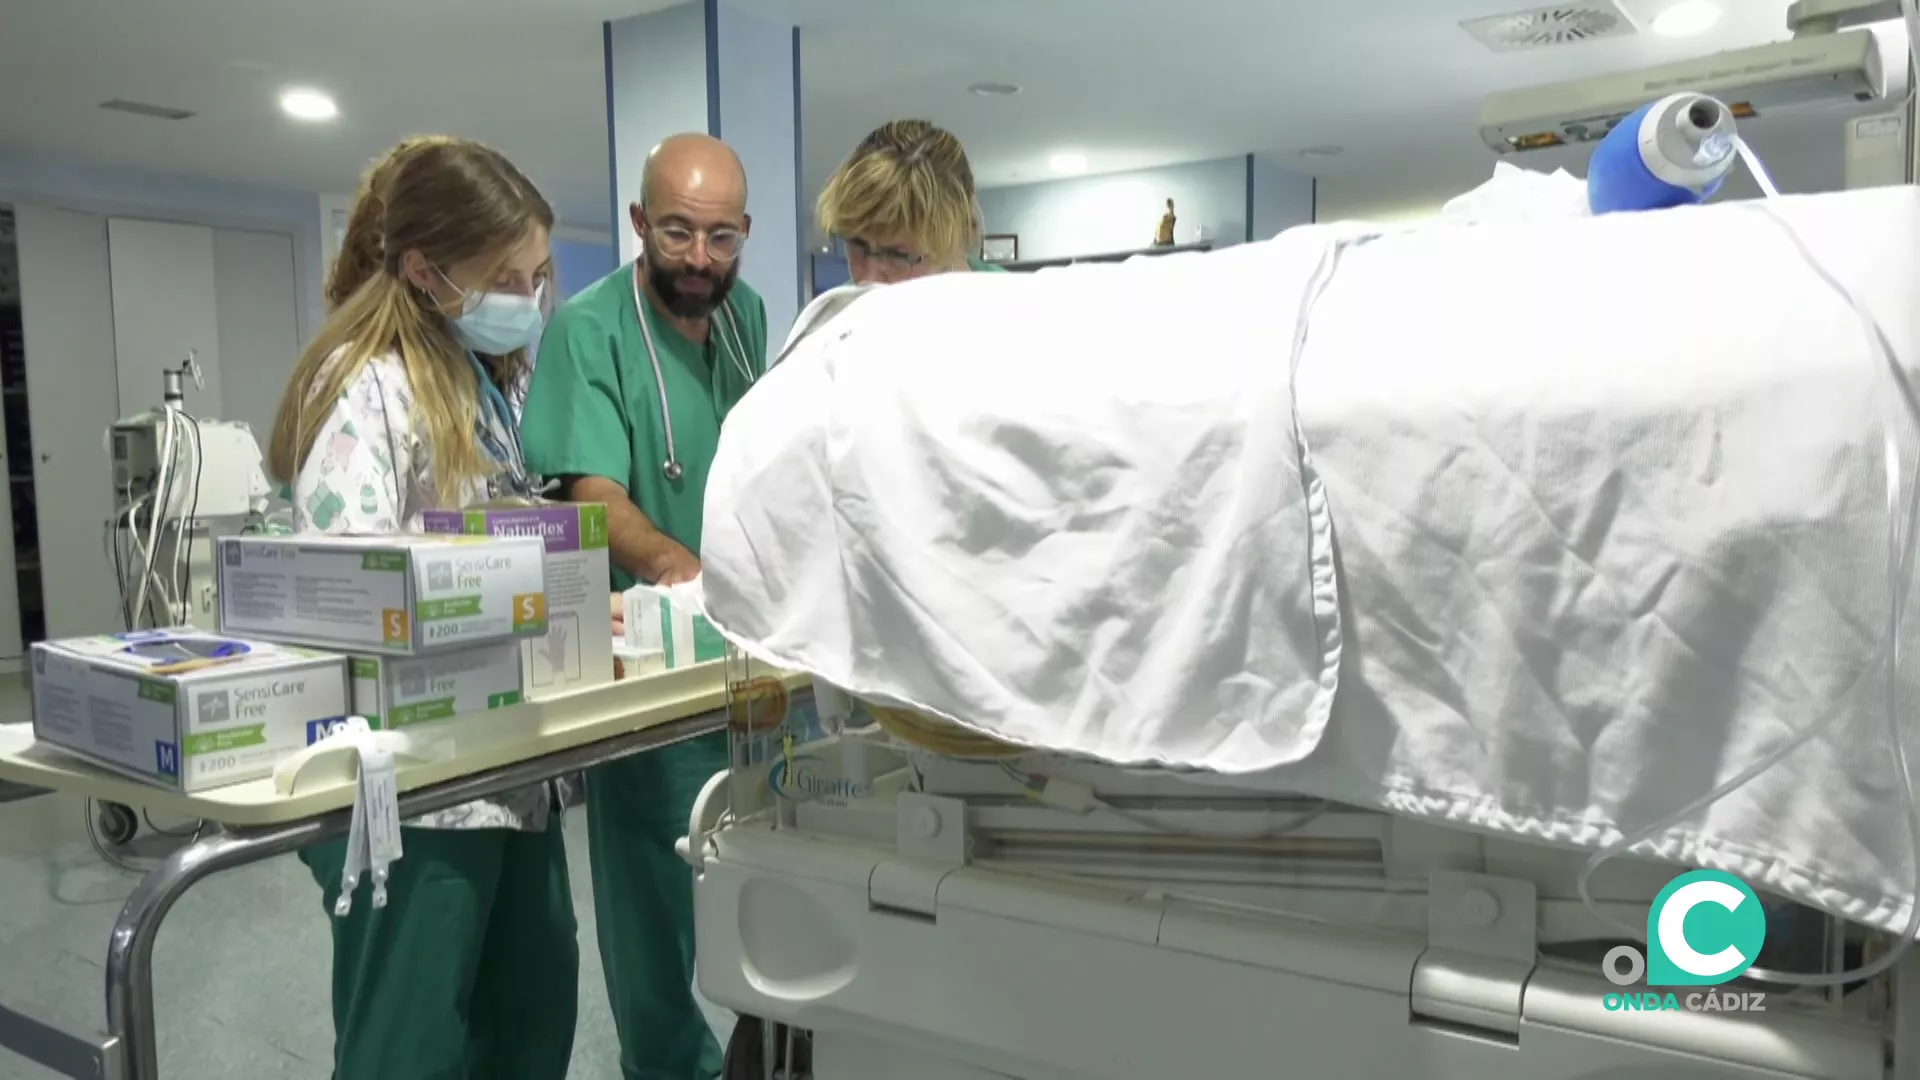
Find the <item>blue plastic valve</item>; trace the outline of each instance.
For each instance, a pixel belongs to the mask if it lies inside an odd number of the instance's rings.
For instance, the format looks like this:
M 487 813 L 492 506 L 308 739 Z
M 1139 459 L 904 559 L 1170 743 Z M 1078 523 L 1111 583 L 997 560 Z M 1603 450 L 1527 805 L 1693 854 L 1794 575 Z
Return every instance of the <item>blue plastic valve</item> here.
M 1736 135 L 1731 111 L 1718 100 L 1698 93 L 1680 93 L 1642 107 L 1621 120 L 1596 147 L 1589 165 L 1587 182 L 1590 208 L 1594 214 L 1662 209 L 1701 203 L 1718 191 L 1737 159 Z

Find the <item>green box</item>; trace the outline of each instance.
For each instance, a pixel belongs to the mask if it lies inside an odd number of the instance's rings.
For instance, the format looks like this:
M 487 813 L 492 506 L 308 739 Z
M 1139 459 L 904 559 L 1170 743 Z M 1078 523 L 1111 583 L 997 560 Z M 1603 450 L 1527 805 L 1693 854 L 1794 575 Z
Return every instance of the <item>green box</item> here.
M 350 658 L 353 709 L 377 729 L 400 729 L 517 704 L 523 700 L 520 646 L 516 641 L 410 657 L 356 655 Z

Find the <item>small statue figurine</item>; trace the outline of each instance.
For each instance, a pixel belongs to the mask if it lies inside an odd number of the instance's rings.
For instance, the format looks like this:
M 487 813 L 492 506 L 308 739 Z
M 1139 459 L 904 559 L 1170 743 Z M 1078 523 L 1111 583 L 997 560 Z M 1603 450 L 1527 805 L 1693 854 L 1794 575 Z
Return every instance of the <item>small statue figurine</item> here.
M 1171 246 L 1175 243 L 1174 237 L 1176 217 L 1173 199 L 1169 198 L 1166 204 L 1167 209 L 1161 219 L 1154 239 L 1153 246 Z

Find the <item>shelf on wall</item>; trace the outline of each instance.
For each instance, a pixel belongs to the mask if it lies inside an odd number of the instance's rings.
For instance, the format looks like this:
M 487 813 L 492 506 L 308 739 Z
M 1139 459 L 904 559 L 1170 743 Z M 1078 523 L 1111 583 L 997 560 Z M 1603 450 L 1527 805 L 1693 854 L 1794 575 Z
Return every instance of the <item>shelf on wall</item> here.
M 1204 252 L 1213 250 L 1214 242 L 1209 239 L 1186 244 L 1149 247 L 1122 251 L 1047 259 L 1019 260 L 994 264 L 1000 268 L 1012 272 L 1029 272 L 1045 268 L 1086 263 L 1107 263 L 1124 261 L 1137 256 L 1158 256 L 1194 252 Z

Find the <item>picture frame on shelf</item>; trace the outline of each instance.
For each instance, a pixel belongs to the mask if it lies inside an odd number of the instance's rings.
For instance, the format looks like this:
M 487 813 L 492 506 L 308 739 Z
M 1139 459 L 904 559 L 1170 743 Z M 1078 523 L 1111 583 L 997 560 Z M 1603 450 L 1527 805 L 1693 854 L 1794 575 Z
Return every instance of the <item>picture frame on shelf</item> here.
M 1019 258 L 1019 243 L 1017 234 L 989 234 L 982 237 L 980 256 L 982 262 L 993 264 L 1017 262 Z

